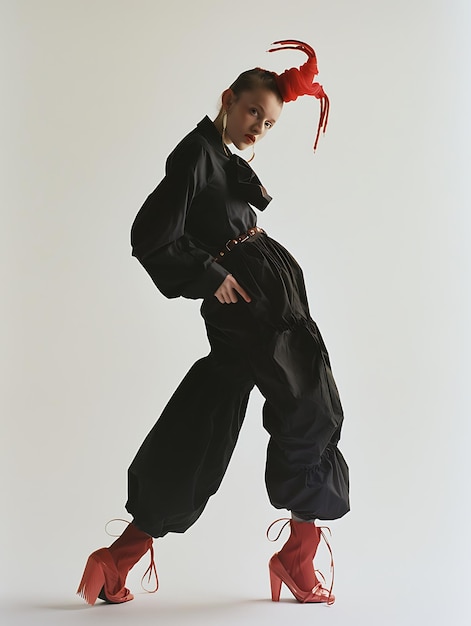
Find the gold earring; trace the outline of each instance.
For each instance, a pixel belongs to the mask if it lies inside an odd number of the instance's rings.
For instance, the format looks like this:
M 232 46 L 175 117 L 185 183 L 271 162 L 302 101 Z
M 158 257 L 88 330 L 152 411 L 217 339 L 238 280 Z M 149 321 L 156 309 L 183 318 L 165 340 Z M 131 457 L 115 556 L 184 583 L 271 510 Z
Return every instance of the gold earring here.
M 252 154 L 250 158 L 250 159 L 247 160 L 247 163 L 249 163 L 253 161 L 255 157 L 255 151 L 254 144 L 252 144 Z
M 225 110 L 222 117 L 222 142 L 224 153 L 225 151 L 226 156 L 230 156 L 230 155 L 227 149 L 225 139 L 227 124 L 227 113 Z

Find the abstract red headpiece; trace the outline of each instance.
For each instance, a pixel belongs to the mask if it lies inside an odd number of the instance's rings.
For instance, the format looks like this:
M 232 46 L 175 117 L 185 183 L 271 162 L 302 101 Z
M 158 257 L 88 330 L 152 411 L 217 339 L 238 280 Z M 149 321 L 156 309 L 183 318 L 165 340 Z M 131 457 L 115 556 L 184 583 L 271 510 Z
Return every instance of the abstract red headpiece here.
M 315 97 L 320 100 L 320 114 L 316 137 L 314 144 L 314 151 L 316 150 L 321 130 L 324 134 L 327 127 L 329 112 L 329 100 L 321 85 L 313 80 L 318 73 L 317 61 L 315 52 L 311 46 L 299 40 L 284 40 L 273 42 L 272 45 L 279 45 L 280 47 L 268 49 L 268 53 L 288 49 L 297 49 L 307 53 L 308 59 L 299 69 L 295 68 L 288 69 L 279 75 L 275 72 L 273 72 L 279 89 L 284 101 L 288 102 L 296 100 L 299 96 L 306 95 L 310 95 Z

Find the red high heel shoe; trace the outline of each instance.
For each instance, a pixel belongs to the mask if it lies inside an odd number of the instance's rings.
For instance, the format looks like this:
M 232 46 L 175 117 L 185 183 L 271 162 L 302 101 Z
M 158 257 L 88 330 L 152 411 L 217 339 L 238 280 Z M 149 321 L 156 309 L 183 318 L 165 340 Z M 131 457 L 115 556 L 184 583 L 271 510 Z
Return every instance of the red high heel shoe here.
M 109 548 L 102 548 L 92 553 L 88 558 L 77 592 L 87 603 L 94 605 L 98 597 L 108 603 L 115 604 L 131 601 L 135 596 L 125 587 L 126 576 L 130 570 L 149 549 L 151 554 L 151 562 L 142 579 L 141 584 L 148 573 L 150 579 L 154 573 L 156 581 L 155 589 L 149 592 L 155 592 L 158 588 L 158 578 L 154 560 L 153 541 L 152 537 L 137 528 L 133 523 L 130 523 L 122 534 Z
M 108 548 L 102 548 L 92 553 L 88 558 L 77 592 L 88 604 L 93 605 L 99 597 L 106 602 L 115 604 L 133 600 L 134 596 L 125 586 L 119 583 L 119 572 Z M 116 589 L 116 593 L 112 593 L 111 589 Z M 105 581 L 106 583 L 106 592 L 105 589 Z
M 270 578 L 272 601 L 279 601 L 282 583 L 286 585 L 298 602 L 305 603 L 325 603 L 329 606 L 335 602 L 335 597 L 332 593 L 334 578 L 334 566 L 332 552 L 329 544 L 321 527 L 317 527 L 314 523 L 280 519 L 272 523 L 267 530 L 267 536 L 270 540 L 269 532 L 273 525 L 281 521 L 286 521 L 275 539 L 270 541 L 276 541 L 285 527 L 290 523 L 291 533 L 289 538 L 281 550 L 273 555 L 269 563 Z M 330 589 L 325 588 L 317 577 L 312 563 L 322 536 L 325 541 L 331 556 L 331 564 L 332 580 Z M 324 581 L 322 574 L 318 572 Z

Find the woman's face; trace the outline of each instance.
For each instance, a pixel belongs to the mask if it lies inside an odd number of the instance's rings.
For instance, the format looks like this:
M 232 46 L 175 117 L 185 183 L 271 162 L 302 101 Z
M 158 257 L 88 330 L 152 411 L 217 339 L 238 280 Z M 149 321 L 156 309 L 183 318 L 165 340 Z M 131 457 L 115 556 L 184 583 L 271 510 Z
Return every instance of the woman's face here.
M 245 91 L 237 96 L 230 90 L 226 92 L 222 102 L 227 113 L 227 123 L 225 137 L 226 142 L 234 144 L 237 149 L 243 150 L 261 140 L 274 125 L 279 117 L 283 106 L 274 93 L 263 88 L 258 88 L 251 91 Z

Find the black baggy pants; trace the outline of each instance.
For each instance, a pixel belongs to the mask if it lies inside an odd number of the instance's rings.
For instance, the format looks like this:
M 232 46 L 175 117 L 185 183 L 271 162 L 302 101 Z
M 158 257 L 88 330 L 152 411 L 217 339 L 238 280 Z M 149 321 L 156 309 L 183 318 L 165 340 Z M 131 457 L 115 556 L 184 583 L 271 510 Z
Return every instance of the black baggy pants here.
M 252 302 L 222 305 L 214 297 L 204 301 L 201 308 L 212 352 L 195 363 L 175 392 L 155 425 L 143 443 L 129 469 L 127 510 L 132 515 L 137 526 L 155 537 L 160 537 L 169 532 L 183 532 L 197 520 L 211 495 L 218 489 L 232 455 L 245 414 L 250 392 L 255 384 L 264 397 L 263 423 L 270 436 L 266 462 L 266 486 L 271 503 L 277 508 L 286 508 L 307 519 L 337 519 L 349 511 L 348 467 L 337 446 L 343 419 L 342 407 L 331 370 L 328 353 L 316 324 L 310 317 L 301 268 L 282 246 L 262 233 L 237 247 L 224 258 L 224 265 L 251 295 Z

